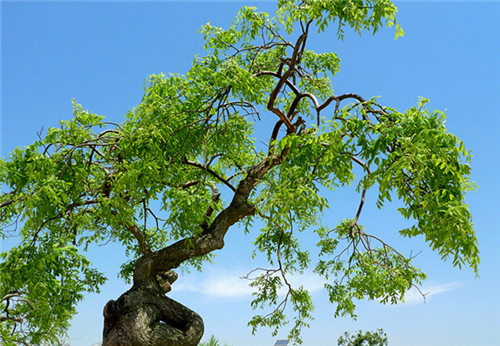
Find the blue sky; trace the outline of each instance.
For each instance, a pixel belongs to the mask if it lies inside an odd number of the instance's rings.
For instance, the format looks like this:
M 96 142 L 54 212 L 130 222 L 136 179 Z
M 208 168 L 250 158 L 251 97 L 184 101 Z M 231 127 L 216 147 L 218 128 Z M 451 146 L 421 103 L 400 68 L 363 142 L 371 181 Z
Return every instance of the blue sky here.
M 449 262 L 442 262 L 421 239 L 399 239 L 396 230 L 404 224 L 392 204 L 381 210 L 367 209 L 362 223 L 384 233 L 385 237 L 407 253 L 423 251 L 415 261 L 428 276 L 421 289 L 430 293 L 425 304 L 411 292 L 405 304 L 394 306 L 379 305 L 375 302 L 359 302 L 357 320 L 333 317 L 334 307 L 329 304 L 318 280 L 310 274 L 294 278 L 296 282 L 310 288 L 316 305 L 316 319 L 303 334 L 305 345 L 333 345 L 344 331 L 385 329 L 391 345 L 499 345 L 500 316 L 499 193 L 500 146 L 499 141 L 499 30 L 500 2 L 400 1 L 398 18 L 405 31 L 403 38 L 394 41 L 394 31 L 386 28 L 374 36 L 366 34 L 361 37 L 348 33 L 342 43 L 332 33 L 310 41 L 315 49 L 336 52 L 341 58 L 342 69 L 333 81 L 337 94 L 355 92 L 367 98 L 380 94 L 382 104 L 402 109 L 415 105 L 419 96 L 430 98 L 429 108 L 446 110 L 448 128 L 473 149 L 472 176 L 480 188 L 468 196 L 481 251 L 480 279 L 476 279 L 471 270 L 453 268 Z M 2 1 L 1 9 L 1 156 L 5 158 L 13 148 L 31 143 L 42 128 L 46 129 L 71 116 L 71 99 L 75 98 L 87 109 L 106 116 L 109 121 L 120 122 L 125 113 L 140 102 L 146 76 L 157 73 L 183 72 L 188 69 L 194 55 L 203 53 L 201 36 L 196 31 L 208 21 L 220 26 L 228 25 L 241 5 L 256 5 L 262 10 L 273 12 L 276 5 L 272 1 L 96 2 L 26 2 Z M 206 326 L 206 336 L 214 335 L 230 345 L 272 345 L 276 339 L 264 328 L 253 337 L 246 325 L 253 313 L 249 306 L 251 296 L 245 281 L 238 279 L 258 264 L 250 260 L 251 238 L 236 228 L 228 234 L 225 248 L 219 252 L 214 264 L 206 265 L 203 273 L 183 274 L 175 286 L 171 296 L 203 315 Z M 118 246 L 111 246 L 93 248 L 88 256 L 110 277 L 100 295 L 90 295 L 80 304 L 70 332 L 70 345 L 90 345 L 101 340 L 102 308 L 107 300 L 117 298 L 128 286 L 115 277 L 124 253 Z M 331 196 L 333 208 L 324 215 L 333 224 L 351 210 L 355 202 L 347 190 Z M 12 243 L 6 240 L 1 249 L 7 249 Z M 279 336 L 287 336 L 284 329 Z

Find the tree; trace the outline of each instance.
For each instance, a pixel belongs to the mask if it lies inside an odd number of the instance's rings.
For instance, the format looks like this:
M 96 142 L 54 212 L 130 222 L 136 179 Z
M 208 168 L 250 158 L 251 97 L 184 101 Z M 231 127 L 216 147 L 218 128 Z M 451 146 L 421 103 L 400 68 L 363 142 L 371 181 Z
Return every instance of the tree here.
M 360 330 L 355 335 L 351 335 L 346 331 L 338 340 L 338 346 L 361 346 L 365 345 L 372 346 L 388 346 L 388 340 L 386 334 L 382 329 L 378 329 L 378 330 L 374 332 L 368 331 L 364 333 Z
M 203 346 L 219 346 L 219 340 L 213 335 L 211 335 L 210 339 L 206 342 L 201 343 L 198 345 Z
M 407 257 L 358 223 L 368 189 L 378 190 L 378 208 L 395 195 L 404 203 L 399 210 L 404 218 L 414 220 L 414 226 L 398 231 L 405 237 L 423 236 L 444 259 L 451 257 L 455 266 L 467 265 L 476 271 L 479 263 L 478 248 L 464 194 L 475 186 L 469 180 L 469 154 L 460 140 L 445 129 L 443 112 L 427 110 L 425 98 L 407 111 L 399 111 L 353 93 L 336 95 L 330 82 L 339 68 L 339 59 L 335 53 L 319 53 L 307 48 L 308 38 L 335 23 L 340 40 L 346 27 L 375 33 L 382 25 L 396 26 L 396 38 L 403 33 L 395 18 L 396 8 L 390 1 L 315 1 L 281 0 L 275 17 L 245 6 L 227 30 L 207 24 L 203 27 L 206 55 L 195 59 L 186 75 L 150 75 L 142 103 L 127 114 L 122 124 L 114 124 L 74 103 L 72 120 L 61 121 L 60 128 L 51 128 L 32 145 L 14 150 L 7 159 L 1 161 L 0 180 L 5 189 L 0 198 L 1 235 L 18 234 L 20 244 L 1 255 L 1 332 L 4 342 L 56 342 L 67 328 L 76 304 L 86 292 L 97 292 L 105 279 L 85 257 L 85 250 L 94 243 L 117 242 L 125 247 L 131 260 L 122 265 L 121 275 L 133 283 L 132 288 L 104 306 L 103 344 L 136 344 L 197 345 L 203 334 L 203 321 L 198 314 L 166 296 L 178 275 L 172 270 L 184 265 L 199 268 L 215 251 L 224 247 L 224 235 L 237 223 L 254 234 L 256 250 L 266 256 L 272 269 L 257 269 L 248 275 L 257 291 L 251 306 L 257 308 L 271 307 L 269 314 L 256 315 L 249 323 L 252 328 L 267 326 L 276 331 L 286 323 L 287 305 L 295 312 L 289 337 L 300 342 L 300 330 L 311 320 L 313 306 L 308 291 L 290 284 L 289 275 L 311 268 L 325 279 L 330 301 L 336 306 L 335 315 L 354 315 L 356 299 L 368 298 L 396 304 L 411 287 L 416 287 L 426 276 L 412 264 L 412 256 Z M 360 200 L 358 208 L 335 226 L 321 223 L 321 213 L 329 206 L 326 192 L 356 182 Z M 301 238 L 317 236 L 317 250 L 305 248 Z M 282 298 L 277 292 L 284 287 L 287 293 Z M 253 224 L 263 225 L 257 232 Z M 267 129 L 269 118 L 275 119 Z

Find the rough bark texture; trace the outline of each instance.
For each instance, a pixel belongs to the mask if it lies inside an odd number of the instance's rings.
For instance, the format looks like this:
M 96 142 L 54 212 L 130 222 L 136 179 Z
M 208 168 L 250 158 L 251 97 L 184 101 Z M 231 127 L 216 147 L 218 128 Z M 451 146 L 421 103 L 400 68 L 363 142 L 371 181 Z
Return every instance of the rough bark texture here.
M 130 290 L 126 292 L 117 300 L 110 300 L 106 305 L 103 312 L 104 318 L 103 345 L 145 345 L 186 346 L 197 345 L 203 335 L 204 327 L 202 318 L 193 311 L 165 295 L 171 289 L 170 285 L 178 277 L 174 272 L 170 271 L 157 275 L 156 280 L 135 284 Z

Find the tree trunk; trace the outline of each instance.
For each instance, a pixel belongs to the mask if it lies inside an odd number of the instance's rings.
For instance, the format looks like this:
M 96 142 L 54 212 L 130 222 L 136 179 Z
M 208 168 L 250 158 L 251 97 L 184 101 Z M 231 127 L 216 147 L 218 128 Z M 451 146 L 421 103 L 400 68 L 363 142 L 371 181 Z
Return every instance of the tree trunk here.
M 186 346 L 197 345 L 203 335 L 204 327 L 202 318 L 193 311 L 165 295 L 171 289 L 170 285 L 177 279 L 177 275 L 172 270 L 158 275 L 153 279 L 140 282 L 135 282 L 132 288 L 120 296 L 118 300 L 110 300 L 106 305 L 103 312 L 104 318 L 103 345 L 145 345 Z

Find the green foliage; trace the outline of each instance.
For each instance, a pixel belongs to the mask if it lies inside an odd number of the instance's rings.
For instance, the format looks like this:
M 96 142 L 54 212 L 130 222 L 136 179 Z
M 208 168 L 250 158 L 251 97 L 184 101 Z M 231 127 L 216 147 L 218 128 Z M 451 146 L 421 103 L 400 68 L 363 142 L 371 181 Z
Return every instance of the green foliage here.
M 4 342 L 38 344 L 44 341 L 56 343 L 59 337 L 64 336 L 69 324 L 69 320 L 75 312 L 75 306 L 83 297 L 83 292 L 99 292 L 99 287 L 106 279 L 94 269 L 89 268 L 89 262 L 84 256 L 80 255 L 74 246 L 59 244 L 50 239 L 42 239 L 38 247 L 29 244 L 11 249 L 8 253 L 1 253 L 0 275 L 2 279 L 2 285 L 0 289 L 0 297 L 13 296 L 2 303 L 2 309 L 6 308 L 5 302 L 10 304 L 7 318 L 11 319 L 22 318 L 29 320 L 29 324 L 23 330 L 13 334 L 14 320 L 8 320 L 2 323 L 1 329 Z
M 202 346 L 219 346 L 220 344 L 218 339 L 213 335 L 211 335 L 210 339 L 208 341 L 200 343 L 199 345 Z
M 297 22 L 305 22 L 312 21 L 320 33 L 330 25 L 336 21 L 338 38 L 344 38 L 344 27 L 348 26 L 354 29 L 359 35 L 363 31 L 371 31 L 375 34 L 384 23 L 390 27 L 396 24 L 396 38 L 405 34 L 397 23 L 395 16 L 397 9 L 394 4 L 387 0 L 370 0 L 366 1 L 356 0 L 345 0 L 339 1 L 319 0 L 300 1 L 278 0 L 279 7 L 278 16 L 281 23 L 284 24 L 288 33 L 292 33 Z
M 339 346 L 388 346 L 388 341 L 386 333 L 382 329 L 378 329 L 378 330 L 374 332 L 368 331 L 364 333 L 360 330 L 354 335 L 351 335 L 346 331 L 343 336 L 339 337 L 338 342 Z
M 0 182 L 5 191 L 0 196 L 1 236 L 17 233 L 20 245 L 2 254 L 1 310 L 11 317 L 0 325 L 4 342 L 54 343 L 65 333 L 75 305 L 86 292 L 96 291 L 105 280 L 83 255 L 90 245 L 112 241 L 123 245 L 130 259 L 122 265 L 121 276 L 130 280 L 138 257 L 163 248 L 180 239 L 190 245 L 213 231 L 214 220 L 236 204 L 251 205 L 251 212 L 235 216 L 231 222 L 242 222 L 254 236 L 255 256 L 262 252 L 272 268 L 253 271 L 252 284 L 257 290 L 251 307 L 258 309 L 272 308 L 268 314 L 257 314 L 248 324 L 254 329 L 263 326 L 272 327 L 274 334 L 289 321 L 286 315 L 290 306 L 294 316 L 289 337 L 300 343 L 300 331 L 313 317 L 313 304 L 308 290 L 290 285 L 288 277 L 312 269 L 325 280 L 325 287 L 338 315 L 355 316 L 355 301 L 366 298 L 396 304 L 412 286 L 418 285 L 426 276 L 409 259 L 358 223 L 367 189 L 378 189 L 378 208 L 395 196 L 403 203 L 400 213 L 415 224 L 399 232 L 405 237 L 423 236 L 433 249 L 457 266 L 467 265 L 477 272 L 479 263 L 478 248 L 464 194 L 475 187 L 469 180 L 471 155 L 458 138 L 446 131 L 443 112 L 426 110 L 424 99 L 406 112 L 380 106 L 375 98 L 366 100 L 355 94 L 335 95 L 331 82 L 341 63 L 333 52 L 319 53 L 305 47 L 311 27 L 320 33 L 335 22 L 338 37 L 342 39 L 345 29 L 376 32 L 383 25 L 396 27 L 396 37 L 403 33 L 395 19 L 396 7 L 388 1 L 304 1 L 280 0 L 275 18 L 245 6 L 227 30 L 207 24 L 200 30 L 205 39 L 206 56 L 198 56 L 185 74 L 149 76 L 141 104 L 127 114 L 122 124 L 112 124 L 74 103 L 72 120 L 62 121 L 59 128 L 50 128 L 45 136 L 29 146 L 15 149 L 8 158 L 0 161 Z M 360 199 L 358 211 L 333 225 L 322 224 L 322 213 L 330 207 L 326 193 L 356 182 Z M 211 259 L 210 252 L 188 258 L 182 265 L 200 269 L 203 262 Z M 269 128 L 269 137 L 259 137 L 269 118 L 276 115 L 274 128 Z M 311 250 L 303 240 L 317 234 L 317 249 Z M 26 334 L 11 332 L 21 322 Z M 252 183 L 250 171 L 263 173 Z M 252 229 L 253 224 L 262 225 L 261 230 Z

